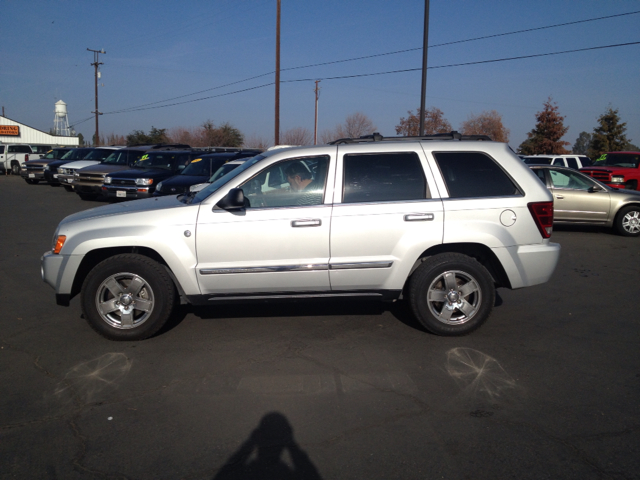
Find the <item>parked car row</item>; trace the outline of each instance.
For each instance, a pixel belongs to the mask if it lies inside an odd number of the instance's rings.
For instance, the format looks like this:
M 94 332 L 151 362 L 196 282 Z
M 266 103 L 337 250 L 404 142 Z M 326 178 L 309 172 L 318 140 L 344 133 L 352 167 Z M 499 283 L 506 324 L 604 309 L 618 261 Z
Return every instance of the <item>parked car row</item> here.
M 111 199 L 135 199 L 167 194 L 182 193 L 192 185 L 207 182 L 222 165 L 234 159 L 254 156 L 262 150 L 215 147 L 207 149 L 195 149 L 183 144 L 162 144 L 127 147 L 108 146 L 102 147 L 63 149 L 53 149 L 41 159 L 25 162 L 20 173 L 27 183 L 32 184 L 45 181 L 52 185 L 61 185 L 68 191 L 74 191 L 84 200 L 94 199 L 101 196 Z M 162 189 L 157 188 L 176 175 L 181 177 L 166 183 Z M 188 168 L 193 161 L 194 167 Z M 187 172 L 184 176 L 178 174 Z

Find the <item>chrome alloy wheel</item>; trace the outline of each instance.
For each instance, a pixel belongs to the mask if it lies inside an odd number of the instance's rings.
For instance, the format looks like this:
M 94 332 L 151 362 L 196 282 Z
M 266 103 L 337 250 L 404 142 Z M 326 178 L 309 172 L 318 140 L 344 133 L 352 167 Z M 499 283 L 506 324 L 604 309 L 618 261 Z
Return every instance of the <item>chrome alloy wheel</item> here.
M 141 277 L 132 273 L 117 273 L 104 280 L 97 290 L 95 301 L 97 310 L 100 316 L 106 323 L 115 328 L 124 330 L 138 327 L 148 320 L 154 308 L 154 294 L 149 284 Z
M 634 235 L 640 233 L 640 212 L 637 210 L 632 210 L 627 212 L 622 219 L 622 228 L 628 233 Z
M 439 276 L 435 278 L 429 287 L 427 295 L 427 301 L 430 311 L 439 321 L 448 325 L 460 325 L 469 321 L 474 317 L 481 305 L 482 301 L 481 289 L 475 278 L 465 272 L 453 270 L 444 272 Z

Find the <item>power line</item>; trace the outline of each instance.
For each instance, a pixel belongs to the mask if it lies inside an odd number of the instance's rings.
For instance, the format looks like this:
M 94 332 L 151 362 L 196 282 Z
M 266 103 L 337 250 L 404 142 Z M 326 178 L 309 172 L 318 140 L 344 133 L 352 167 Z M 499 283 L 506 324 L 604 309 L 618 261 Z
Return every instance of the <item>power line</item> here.
M 517 60 L 587 51 L 635 45 L 640 44 L 640 41 L 626 43 L 592 47 L 554 52 L 487 60 L 461 63 L 427 67 L 430 69 L 436 69 L 457 67 Z M 138 108 L 123 109 L 104 113 L 105 115 L 109 114 L 126 113 L 168 107 L 201 101 L 244 92 L 274 85 L 274 81 L 266 84 L 226 93 L 199 98 L 170 104 Z M 385 75 L 419 71 L 423 68 L 415 68 L 369 73 L 319 78 L 292 79 L 294 80 L 282 80 L 282 83 L 286 83 L 305 82 L 319 80 L 333 80 Z
M 640 11 L 634 11 L 620 14 L 605 16 L 582 20 L 526 29 L 503 33 L 484 36 L 432 45 L 429 47 L 432 48 L 499 37 L 553 28 L 578 24 L 631 15 L 639 14 Z M 110 113 L 123 113 L 128 110 L 135 111 L 140 108 L 175 100 L 238 84 L 266 76 L 273 75 L 276 71 L 272 71 L 244 79 L 199 91 L 141 105 L 121 109 Z M 402 50 L 332 61 L 293 67 L 284 68 L 280 71 L 286 71 L 323 66 L 392 55 L 414 51 L 423 49 L 421 47 Z

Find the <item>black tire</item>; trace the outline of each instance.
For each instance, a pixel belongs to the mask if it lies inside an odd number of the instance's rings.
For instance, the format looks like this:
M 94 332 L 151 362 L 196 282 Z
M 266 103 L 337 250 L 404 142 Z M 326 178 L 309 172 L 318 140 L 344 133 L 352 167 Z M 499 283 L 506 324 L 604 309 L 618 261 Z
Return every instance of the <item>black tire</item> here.
M 72 192 L 74 191 L 72 186 L 64 185 L 63 184 L 64 189 L 68 192 Z
M 495 287 L 492 277 L 485 267 L 473 258 L 457 253 L 444 253 L 433 256 L 422 263 L 410 278 L 408 296 L 414 314 L 419 322 L 431 333 L 446 336 L 456 336 L 468 334 L 478 328 L 489 318 L 495 302 Z
M 614 227 L 617 233 L 622 236 L 636 237 L 640 235 L 640 207 L 633 205 L 622 208 L 615 217 Z
M 27 178 L 25 179 L 26 183 L 31 184 L 33 185 L 38 183 L 38 180 L 30 179 Z
M 20 165 L 19 163 L 14 161 L 14 162 L 11 163 L 11 173 L 14 175 L 20 175 Z
M 119 254 L 102 261 L 89 272 L 82 286 L 81 299 L 82 311 L 89 325 L 101 335 L 109 339 L 118 341 L 141 340 L 149 337 L 158 332 L 170 317 L 175 306 L 177 296 L 175 286 L 164 267 L 150 258 L 136 254 Z

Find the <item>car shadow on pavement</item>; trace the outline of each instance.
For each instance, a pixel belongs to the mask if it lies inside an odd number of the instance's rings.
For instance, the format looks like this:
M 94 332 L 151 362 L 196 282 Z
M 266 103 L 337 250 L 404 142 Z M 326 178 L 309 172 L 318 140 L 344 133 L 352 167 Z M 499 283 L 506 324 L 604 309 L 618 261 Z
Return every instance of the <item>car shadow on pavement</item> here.
M 267 479 L 278 480 L 321 480 L 321 476 L 305 451 L 300 448 L 294 440 L 293 429 L 285 416 L 278 412 L 272 412 L 263 416 L 258 427 L 254 430 L 246 441 L 233 453 L 219 470 L 212 480 L 259 480 Z M 287 462 L 283 457 L 284 453 L 288 454 Z
M 415 330 L 428 333 L 415 317 L 407 300 L 400 300 L 393 302 L 375 301 L 360 299 L 298 299 L 296 300 L 266 301 L 215 305 L 209 306 L 180 305 L 174 312 L 169 320 L 155 336 L 160 336 L 178 326 L 188 315 L 192 314 L 200 319 L 251 318 L 264 318 L 333 316 L 379 316 L 388 312 L 405 325 Z M 502 306 L 503 301 L 497 290 L 494 307 Z

